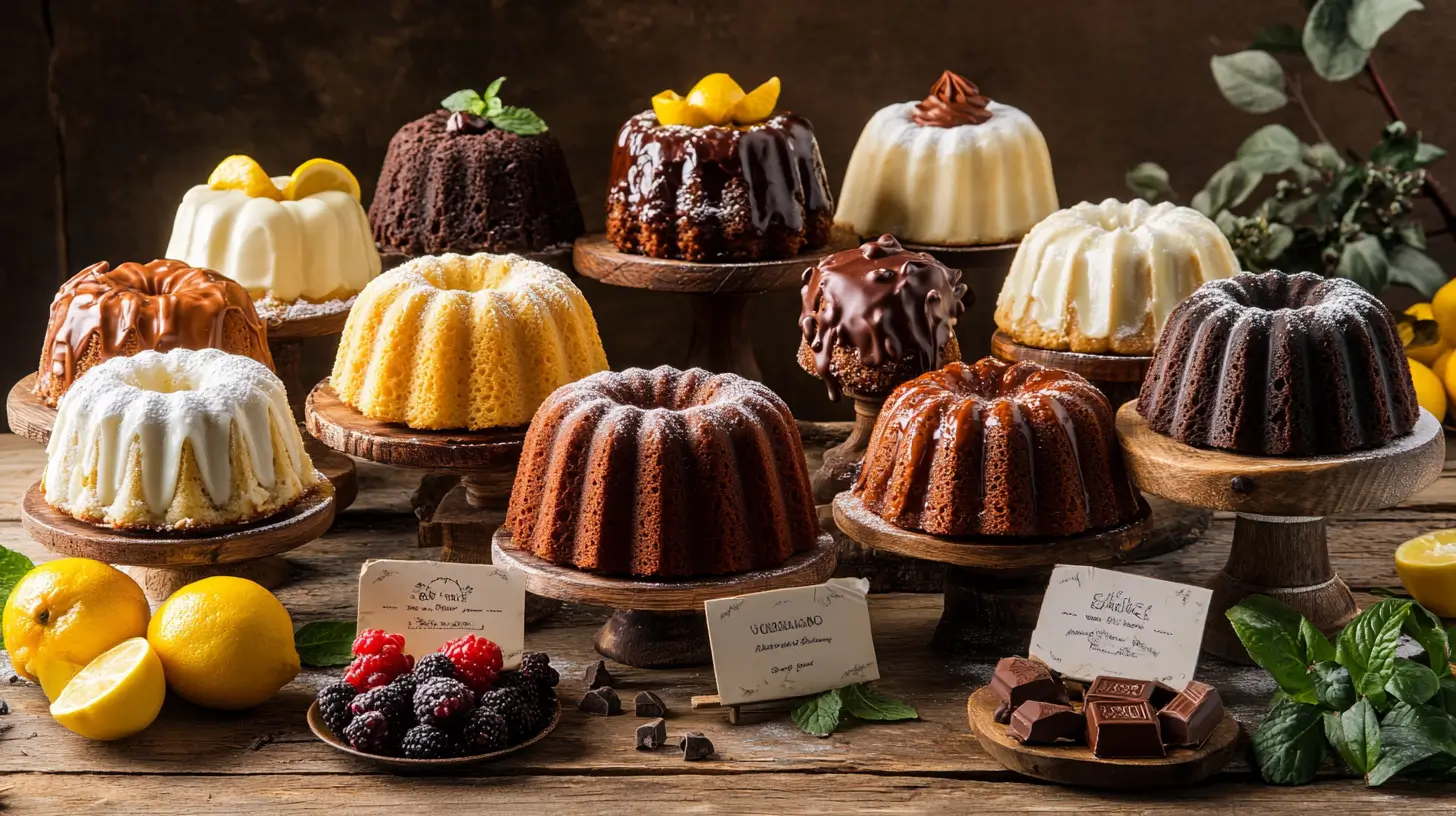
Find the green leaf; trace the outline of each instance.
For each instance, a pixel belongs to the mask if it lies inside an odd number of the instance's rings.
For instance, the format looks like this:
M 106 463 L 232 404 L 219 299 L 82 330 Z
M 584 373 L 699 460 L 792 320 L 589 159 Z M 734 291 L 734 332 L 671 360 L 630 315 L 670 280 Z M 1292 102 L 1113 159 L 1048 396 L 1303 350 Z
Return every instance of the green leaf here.
M 1323 142 L 1307 146 L 1305 150 L 1305 161 L 1311 165 L 1325 171 L 1338 172 L 1345 168 L 1346 162 L 1337 149 L 1328 143 Z
M 1303 55 L 1302 34 L 1295 26 L 1285 23 L 1280 23 L 1266 27 L 1258 33 L 1250 46 L 1250 50 L 1258 50 L 1273 53 L 1286 53 Z
M 1348 30 L 1350 38 L 1360 47 L 1372 51 L 1376 46 L 1381 36 L 1393 27 L 1406 13 L 1423 9 L 1423 5 L 1415 0 L 1355 0 L 1350 9 L 1348 17 Z
M 1221 210 L 1237 206 L 1246 200 L 1262 179 L 1262 174 L 1248 170 L 1235 160 L 1224 165 L 1210 178 L 1204 189 L 1195 195 L 1191 203 L 1194 208 L 1211 217 Z
M 1393 248 L 1388 257 L 1390 282 L 1409 286 L 1417 291 L 1424 297 L 1430 299 L 1449 279 L 1438 264 L 1421 250 L 1407 244 L 1402 244 Z
M 1384 599 L 1361 612 L 1341 633 L 1337 641 L 1337 660 L 1348 669 L 1356 690 L 1372 699 L 1379 706 L 1384 696 L 1384 686 L 1390 675 L 1403 624 L 1410 611 L 1412 601 L 1396 599 Z
M 1432 144 L 1423 142 L 1419 146 L 1413 158 L 1414 165 L 1417 167 L 1423 167 L 1435 162 L 1447 155 L 1447 151 L 1444 149 Z
M 1315 696 L 1320 705 L 1335 711 L 1344 711 L 1356 703 L 1357 696 L 1348 670 L 1333 660 L 1319 661 L 1311 668 L 1310 675 Z
M 1259 50 L 1248 50 L 1233 54 L 1211 57 L 1210 67 L 1220 91 L 1231 104 L 1244 111 L 1257 114 L 1268 113 L 1283 107 L 1289 101 L 1285 91 L 1285 79 L 1283 70 L 1276 59 L 1267 52 Z
M 1437 675 L 1428 667 L 1402 657 L 1396 657 L 1393 662 L 1389 678 L 1385 685 L 1385 690 L 1393 697 L 1411 706 L 1423 705 L 1438 693 L 1440 687 Z
M 1440 678 L 1438 695 L 1432 702 L 1435 706 L 1445 711 L 1448 715 L 1456 716 L 1456 678 L 1449 675 Z
M 475 90 L 465 89 L 454 92 L 441 101 L 441 106 L 452 112 L 468 112 L 479 116 L 483 113 L 485 106 L 484 100 Z
M 1295 236 L 1293 229 L 1283 224 L 1271 222 L 1268 226 L 1268 235 L 1260 247 L 1260 253 L 1264 260 L 1272 262 L 1280 257 L 1293 243 Z
M 1397 225 L 1397 232 L 1402 242 L 1406 245 L 1423 251 L 1427 246 L 1424 228 L 1419 222 L 1412 220 L 1406 220 Z
M 1303 149 L 1300 140 L 1293 131 L 1282 125 L 1273 124 L 1262 127 L 1245 139 L 1238 149 L 1236 155 L 1239 163 L 1249 170 L 1259 173 L 1278 173 L 1288 171 L 1302 163 Z
M 1417 763 L 1442 753 L 1440 746 L 1432 741 L 1423 729 L 1417 726 L 1393 725 L 1383 725 L 1381 731 L 1382 753 L 1376 765 L 1366 776 L 1367 784 L 1372 787 L 1378 787 L 1408 768 Z
M 507 77 L 502 76 L 491 82 L 481 96 L 487 101 L 498 97 L 500 89 Z
M 356 635 L 356 624 L 352 621 L 318 621 L 305 624 L 295 632 L 295 645 L 302 664 L 313 667 L 330 667 L 347 665 L 353 658 L 351 647 Z
M 1402 631 L 1422 646 L 1425 651 L 1428 665 L 1438 677 L 1445 677 L 1451 674 L 1449 659 L 1451 646 L 1439 617 L 1419 604 L 1414 604 L 1402 627 Z
M 35 566 L 31 559 L 21 553 L 0 546 L 0 608 L 4 607 L 15 585 Z M 0 635 L 0 649 L 4 649 L 3 635 Z
M 900 721 L 918 719 L 918 711 L 902 701 L 884 694 L 864 683 L 858 683 L 840 689 L 840 696 L 844 709 L 857 718 L 868 721 Z
M 1378 762 L 1381 752 L 1380 724 L 1374 709 L 1367 700 L 1361 700 L 1348 710 L 1341 713 L 1329 713 L 1324 716 L 1325 737 L 1335 748 L 1348 767 L 1362 775 L 1368 773 Z
M 1390 272 L 1390 264 L 1379 238 L 1368 234 L 1356 240 L 1345 244 L 1336 271 L 1337 276 L 1351 279 L 1373 294 L 1379 294 L 1389 282 Z
M 1306 21 L 1302 39 L 1305 52 L 1316 72 L 1329 81 L 1341 81 L 1351 77 L 1363 70 L 1370 51 L 1355 42 L 1350 35 L 1348 20 L 1354 0 L 1319 0 L 1312 9 Z
M 1277 684 L 1293 699 L 1308 703 L 1315 702 L 1314 690 L 1299 638 L 1301 615 L 1291 608 L 1266 596 L 1251 595 L 1225 613 L 1238 637 L 1254 662 L 1269 672 Z
M 548 128 L 545 122 L 531 110 L 526 108 L 510 106 L 504 106 L 498 114 L 493 114 L 488 117 L 492 125 L 502 130 L 524 136 L 535 135 L 545 132 Z
M 1285 699 L 1271 708 L 1252 739 L 1254 755 L 1264 780 L 1270 784 L 1293 785 L 1304 784 L 1312 781 L 1325 754 L 1327 742 L 1323 730 L 1323 711 L 1316 706 Z
M 1383 127 L 1381 140 L 1371 152 L 1369 158 L 1370 163 L 1380 166 L 1406 170 L 1414 169 L 1415 157 L 1420 145 L 1419 133 L 1411 133 L 1403 121 L 1394 121 Z
M 791 718 L 800 729 L 812 735 L 826 737 L 834 732 L 840 724 L 843 706 L 840 690 L 834 689 L 817 695 L 794 708 L 791 713 Z
M 1297 220 L 1303 215 L 1312 209 L 1319 202 L 1319 195 L 1315 193 L 1301 198 L 1288 200 L 1280 204 L 1276 210 L 1276 216 L 1279 221 L 1291 223 Z
M 1307 619 L 1301 616 L 1299 628 L 1299 639 L 1302 647 L 1305 660 L 1309 664 L 1335 660 L 1336 656 L 1335 648 L 1325 635 Z
M 1128 189 L 1143 199 L 1151 202 L 1163 198 L 1170 198 L 1174 194 L 1167 171 L 1157 164 L 1150 162 L 1143 162 L 1134 167 L 1125 174 L 1125 183 Z

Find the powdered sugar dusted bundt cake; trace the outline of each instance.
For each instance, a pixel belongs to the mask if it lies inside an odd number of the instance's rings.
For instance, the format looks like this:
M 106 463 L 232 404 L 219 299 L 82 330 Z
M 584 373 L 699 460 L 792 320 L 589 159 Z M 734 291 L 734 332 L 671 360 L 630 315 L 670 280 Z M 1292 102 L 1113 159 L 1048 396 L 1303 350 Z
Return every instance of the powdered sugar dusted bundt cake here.
M 1153 430 L 1190 445 L 1258 455 L 1318 456 L 1382 446 L 1414 430 L 1420 410 L 1394 317 L 1383 303 L 1351 280 L 1326 278 L 1307 272 L 1292 275 L 1270 272 L 1207 282 L 1171 313 L 1142 387 L 1136 408 Z
M 600 373 L 556 390 L 541 406 L 528 429 L 507 515 L 514 546 L 553 563 L 606 574 L 669 577 L 729 574 L 771 567 L 815 546 L 818 527 L 800 435 L 787 405 L 767 387 L 733 374 L 714 374 L 698 369 L 680 370 L 664 367 Z

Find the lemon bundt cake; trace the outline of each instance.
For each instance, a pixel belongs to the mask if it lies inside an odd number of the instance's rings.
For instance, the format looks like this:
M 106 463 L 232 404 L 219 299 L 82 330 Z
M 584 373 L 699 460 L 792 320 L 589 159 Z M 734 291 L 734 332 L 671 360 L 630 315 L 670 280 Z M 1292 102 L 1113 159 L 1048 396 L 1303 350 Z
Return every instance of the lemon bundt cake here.
M 892 104 L 873 115 L 861 133 L 846 171 L 834 220 L 862 237 L 891 232 L 903 241 L 920 244 L 956 246 L 1000 243 L 1018 239 L 1058 206 L 1050 158 L 1043 135 L 1028 115 L 1013 107 L 986 99 L 972 82 L 946 70 L 923 101 Z
M 255 300 L 291 303 L 302 301 L 319 303 L 350 298 L 381 271 L 381 263 L 360 198 L 359 184 L 344 166 L 322 158 L 307 161 L 290 176 L 271 178 L 248 156 L 231 156 L 218 166 L 207 182 L 186 192 L 175 218 L 166 256 L 218 271 L 242 284 Z
M 1021 243 L 998 299 L 995 318 L 998 328 L 1023 346 L 1079 352 L 1148 355 L 1174 307 L 1205 282 L 1238 274 L 1239 263 L 1218 225 L 1195 210 L 1165 202 L 1153 206 L 1139 199 L 1126 204 L 1110 198 L 1098 204 L 1083 202 L 1055 213 L 1036 225 Z
M 556 388 L 608 367 L 590 305 L 566 275 L 543 264 L 517 256 L 480 253 L 468 256 L 450 254 L 417 258 L 374 279 L 359 296 L 345 326 L 330 383 L 341 400 L 368 417 L 421 429 L 483 429 L 526 425 L 541 402 Z
M 150 350 L 102 362 L 78 380 L 61 399 L 50 440 L 42 486 L 48 504 L 81 520 L 117 528 L 165 530 L 197 529 L 248 522 L 268 517 L 294 504 L 324 479 L 315 472 L 289 408 L 283 385 L 264 365 L 252 359 L 215 350 L 175 349 L 164 354 Z
M 271 369 L 274 365 L 266 340 L 266 331 L 247 292 L 239 284 L 215 272 L 176 261 L 157 260 L 147 264 L 128 262 L 113 268 L 106 262 L 94 263 L 63 284 L 54 299 L 33 393 L 52 408 L 77 378 L 96 365 L 112 357 L 133 355 L 143 350 L 167 351 L 173 348 L 213 348 L 254 358 Z

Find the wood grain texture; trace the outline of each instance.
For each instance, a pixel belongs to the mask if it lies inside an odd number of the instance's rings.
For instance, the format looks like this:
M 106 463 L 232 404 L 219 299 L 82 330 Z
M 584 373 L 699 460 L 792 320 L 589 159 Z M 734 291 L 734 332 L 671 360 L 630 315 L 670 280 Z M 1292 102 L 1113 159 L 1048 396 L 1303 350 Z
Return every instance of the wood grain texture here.
M 305 448 L 316 470 L 327 478 L 334 488 L 334 500 L 337 512 L 341 512 L 348 507 L 356 500 L 358 493 L 358 478 L 356 465 L 349 456 L 331 449 L 305 431 L 302 435 Z
M 56 410 L 46 405 L 34 395 L 33 390 L 37 377 L 33 372 L 20 380 L 9 390 L 6 401 L 7 417 L 10 429 L 13 433 L 44 445 L 48 443 L 51 430 L 56 419 Z
M 786 259 L 733 263 L 701 263 L 659 258 L 620 252 L 603 234 L 591 234 L 578 239 L 574 245 L 573 264 L 582 275 L 614 286 L 663 292 L 723 295 L 751 295 L 798 289 L 804 272 L 830 253 L 856 245 L 853 240 L 837 235 L 828 247 Z

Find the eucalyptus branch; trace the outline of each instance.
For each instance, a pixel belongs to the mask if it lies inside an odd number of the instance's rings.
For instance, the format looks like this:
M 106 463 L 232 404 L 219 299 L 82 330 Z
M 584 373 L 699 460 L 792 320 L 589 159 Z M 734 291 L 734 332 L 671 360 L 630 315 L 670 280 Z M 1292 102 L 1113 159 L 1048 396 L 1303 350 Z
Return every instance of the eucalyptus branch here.
M 1443 188 L 1431 171 L 1427 169 L 1423 186 L 1424 192 L 1432 201 L 1440 215 L 1448 233 L 1456 234 L 1456 213 L 1445 199 Z M 1372 82 L 1387 114 L 1391 121 L 1403 121 L 1398 109 L 1375 65 L 1373 56 L 1366 61 L 1365 72 Z
M 1315 134 L 1320 143 L 1331 143 L 1322 127 L 1314 117 L 1302 90 L 1302 85 L 1299 74 L 1295 74 L 1290 80 L 1290 84 L 1292 95 Z

